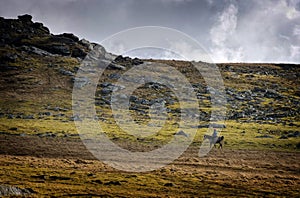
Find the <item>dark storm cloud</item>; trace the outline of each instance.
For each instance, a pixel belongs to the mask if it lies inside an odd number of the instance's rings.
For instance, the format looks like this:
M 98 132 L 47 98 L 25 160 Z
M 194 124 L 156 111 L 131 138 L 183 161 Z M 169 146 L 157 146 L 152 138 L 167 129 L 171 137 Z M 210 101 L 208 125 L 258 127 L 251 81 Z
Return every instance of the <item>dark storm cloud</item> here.
M 92 41 L 99 42 L 113 34 L 126 29 L 141 26 L 162 26 L 177 29 L 189 35 L 194 38 L 206 48 L 210 52 L 213 59 L 218 62 L 228 62 L 232 61 L 245 62 L 300 62 L 300 0 L 247 0 L 201 0 L 123 0 L 46 0 L 30 0 L 26 1 L 12 0 L 8 1 L 4 0 L 0 0 L 0 15 L 5 17 L 16 18 L 17 15 L 28 13 L 33 15 L 35 21 L 42 21 L 53 33 L 72 32 L 81 37 Z M 183 44 L 175 43 L 177 49 L 182 46 L 182 50 L 189 51 L 191 55 L 190 59 L 197 59 L 197 53 Z

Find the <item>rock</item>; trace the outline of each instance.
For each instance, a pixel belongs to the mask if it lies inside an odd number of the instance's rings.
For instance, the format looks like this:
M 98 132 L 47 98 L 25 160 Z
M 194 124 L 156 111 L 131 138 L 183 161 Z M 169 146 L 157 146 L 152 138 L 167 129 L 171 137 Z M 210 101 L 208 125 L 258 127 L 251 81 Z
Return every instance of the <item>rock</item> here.
M 11 127 L 13 128 L 9 128 L 9 130 L 16 131 L 19 129 L 16 127 Z
M 78 159 L 74 161 L 76 164 L 87 164 L 89 163 L 85 161 L 80 159 Z
M 32 175 L 31 178 L 37 179 L 46 180 L 46 175 Z
M 172 183 L 165 183 L 164 186 L 167 187 L 173 187 L 175 185 Z
M 281 95 L 274 90 L 269 89 L 267 90 L 266 91 L 264 95 L 264 97 L 271 98 L 275 98 L 279 99 L 282 98 L 282 95 Z
M 53 114 L 50 112 L 43 112 L 42 115 L 51 116 Z
M 111 181 L 104 183 L 104 185 L 120 185 L 122 184 L 118 181 Z
M 162 86 L 158 83 L 149 83 L 149 86 L 148 87 L 152 89 L 157 89 L 155 90 L 161 89 L 164 87 Z
M 236 120 L 240 118 L 244 118 L 245 116 L 243 112 L 233 112 L 229 117 L 229 119 L 234 120 Z
M 96 176 L 92 173 L 88 173 L 87 176 L 89 177 L 93 177 Z
M 60 108 L 59 107 L 55 107 L 53 108 L 52 109 L 52 110 L 57 111 L 59 111 Z
M 106 95 L 110 94 L 112 91 L 112 89 L 108 88 L 103 88 L 100 92 L 101 94 Z
M 3 72 L 15 70 L 18 70 L 18 67 L 14 66 L 9 66 L 3 65 L 5 66 L 0 66 L 0 71 Z
M 73 72 L 66 70 L 62 68 L 58 70 L 60 71 L 59 72 L 63 75 L 70 76 L 74 76 L 75 74 Z
M 73 34 L 71 33 L 64 33 L 56 36 L 68 38 L 74 41 L 74 42 L 78 42 L 79 40 L 79 38 Z
M 136 96 L 132 95 L 131 94 L 129 101 L 132 103 L 136 103 L 136 102 L 138 99 Z
M 210 125 L 208 124 L 202 125 L 198 125 L 198 128 L 210 128 L 208 127 L 217 128 L 226 128 L 226 125 L 222 124 L 213 123 L 211 124 Z
M 101 87 L 103 87 L 100 92 L 100 94 L 107 95 L 111 93 L 112 92 L 119 91 L 117 90 L 124 89 L 125 87 L 120 85 L 120 86 L 109 83 L 103 82 L 105 83 L 101 83 L 100 86 Z
M 47 132 L 45 133 L 41 133 L 37 134 L 37 136 L 42 137 L 50 137 L 54 138 L 58 136 L 57 135 L 51 132 Z
M 1 57 L 1 60 L 4 62 L 16 62 L 16 61 L 18 57 L 19 56 L 15 53 L 6 53 L 5 55 Z
M 72 40 L 72 39 L 64 37 L 58 35 L 54 35 L 50 38 L 49 39 L 50 43 L 52 43 L 58 45 L 65 45 L 69 46 L 73 45 L 72 46 L 76 44 L 77 43 Z
M 87 54 L 83 49 L 77 47 L 73 49 L 72 52 L 71 56 L 74 57 L 78 57 L 82 59 L 84 59 L 85 58 Z
M 51 52 L 52 53 L 61 55 L 66 56 L 70 55 L 71 54 L 69 46 L 68 46 L 64 44 L 55 44 L 57 45 L 53 45 L 49 46 L 47 51 Z
M 32 20 L 32 16 L 28 14 L 24 14 L 26 15 L 22 15 L 18 16 L 18 18 L 20 21 L 27 22 L 31 22 Z
M 112 54 L 113 53 L 106 52 L 104 56 L 105 58 L 106 59 L 112 61 L 116 58 L 116 55 Z
M 262 88 L 258 87 L 254 87 L 253 92 L 265 92 L 266 90 Z
M 73 121 L 81 121 L 80 117 L 77 115 L 75 115 L 69 118 L 71 119 L 68 120 Z
M 113 84 L 108 82 L 104 82 L 100 84 L 100 87 L 107 87 Z
M 116 102 L 120 100 L 126 100 L 128 98 L 126 94 L 119 94 L 117 95 L 113 98 L 111 100 L 112 102 Z
M 143 61 L 137 58 L 132 59 L 129 57 L 124 57 L 121 55 L 117 56 L 113 61 L 113 63 L 120 64 L 124 66 L 125 64 L 127 68 L 128 65 L 129 66 L 142 64 L 143 62 Z
M 145 99 L 141 99 L 141 100 L 137 102 L 144 105 L 149 105 L 150 104 L 149 100 Z
M 30 53 L 36 54 L 42 56 L 52 56 L 54 55 L 46 51 L 39 48 L 32 46 L 28 46 L 24 45 L 20 48 L 23 50 Z
M 41 31 L 46 34 L 50 34 L 50 30 L 46 27 L 42 24 L 44 23 L 40 23 L 36 22 L 32 24 L 32 27 L 35 29 L 37 29 Z
M 89 79 L 86 77 L 75 77 L 77 78 L 72 78 L 73 83 L 74 81 L 74 86 L 77 88 L 81 88 L 85 86 L 90 83 Z
M 100 66 L 104 65 L 103 64 L 103 61 L 106 65 L 107 61 L 111 62 L 110 61 L 106 59 L 102 59 L 105 57 L 106 51 L 104 47 L 98 44 L 92 44 L 93 48 L 93 50 L 89 52 L 87 56 L 86 55 L 85 59 L 87 62 L 90 61 L 92 62 L 96 60 L 98 63 L 99 61 Z
M 19 119 L 23 119 L 23 115 L 16 115 L 15 119 L 16 118 Z
M 122 76 L 121 75 L 117 73 L 112 73 L 114 74 L 110 74 L 109 77 L 111 79 L 118 79 Z
M 111 105 L 111 99 L 108 99 L 102 98 L 102 101 L 107 105 Z
M 120 55 L 116 57 L 114 61 L 117 62 L 124 62 L 125 58 L 121 55 Z
M 36 193 L 30 188 L 26 188 L 24 189 L 17 187 L 5 185 L 0 185 L 0 196 L 16 196 L 20 195 L 23 196 L 28 195 L 32 193 Z
M 126 70 L 126 66 L 125 68 L 124 66 L 113 63 L 111 63 L 108 65 L 108 69 L 113 69 L 122 70 Z
M 274 137 L 266 134 L 264 135 L 254 137 L 256 138 L 272 138 Z
M 69 177 L 61 176 L 57 176 L 53 175 L 55 176 L 49 176 L 49 179 L 54 180 L 71 180 L 71 178 Z
M 7 117 L 9 119 L 14 119 L 16 117 L 12 114 L 8 114 Z
M 183 131 L 181 130 L 179 131 L 174 135 L 179 135 L 187 137 L 188 137 L 190 136 Z
M 139 65 L 143 63 L 143 61 L 137 58 L 135 58 L 132 60 L 132 64 L 135 65 Z
M 287 139 L 289 138 L 285 135 L 283 135 L 278 139 Z
M 85 39 L 82 39 L 78 42 L 81 44 L 86 47 L 90 50 L 93 50 L 93 46 L 90 42 Z
M 240 100 L 245 100 L 245 97 L 239 96 L 238 95 L 234 97 L 237 99 Z
M 92 180 L 93 183 L 99 184 L 103 184 L 103 182 L 101 180 L 97 179 L 96 180 Z
M 300 132 L 298 131 L 290 133 L 286 136 L 289 137 L 299 137 L 300 136 Z
M 62 117 L 66 115 L 62 113 L 57 114 L 53 115 L 53 117 Z

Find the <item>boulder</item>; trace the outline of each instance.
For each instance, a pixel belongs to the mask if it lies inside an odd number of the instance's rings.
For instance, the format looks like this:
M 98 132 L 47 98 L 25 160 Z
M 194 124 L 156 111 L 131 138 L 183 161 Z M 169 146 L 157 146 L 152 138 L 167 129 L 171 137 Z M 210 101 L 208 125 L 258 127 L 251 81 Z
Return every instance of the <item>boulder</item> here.
M 56 45 L 59 45 L 57 44 L 61 45 L 65 44 L 66 45 L 74 45 L 77 43 L 72 40 L 72 39 L 64 37 L 61 37 L 57 35 L 53 35 L 50 39 L 49 37 L 49 43 Z
M 0 196 L 23 196 L 28 195 L 32 193 L 36 193 L 30 188 L 26 188 L 24 189 L 17 187 L 6 185 L 0 185 Z
M 79 42 L 80 44 L 86 47 L 90 50 L 93 50 L 93 46 L 90 42 L 85 39 L 81 39 Z
M 90 80 L 86 77 L 73 77 L 72 80 L 74 82 L 74 86 L 77 88 L 81 88 L 85 86 L 89 83 L 90 83 Z
M 32 26 L 34 29 L 43 30 L 41 31 L 47 34 L 50 34 L 50 30 L 46 27 L 43 25 L 43 23 L 36 22 L 32 24 Z
M 278 93 L 274 90 L 270 89 L 266 90 L 266 92 L 264 93 L 264 97 L 271 98 L 275 98 L 279 99 L 282 98 L 282 95 Z
M 74 42 L 78 42 L 79 40 L 79 38 L 73 34 L 71 33 L 64 33 L 56 36 L 68 38 L 74 41 Z
M 122 76 L 121 75 L 117 73 L 113 73 L 108 76 L 110 79 L 118 79 Z
M 257 136 L 254 138 L 272 138 L 274 137 L 266 134 L 264 135 Z
M 53 45 L 43 46 L 43 49 L 51 53 L 65 56 L 69 56 L 71 53 L 69 46 L 64 44 L 55 44 Z
M 181 130 L 179 131 L 174 135 L 179 135 L 187 137 L 188 137 L 190 136 L 183 131 Z
M 23 119 L 34 119 L 34 115 L 26 115 L 28 116 L 24 116 Z
M 78 57 L 82 59 L 86 57 L 85 56 L 88 54 L 82 49 L 77 47 L 73 49 L 72 52 L 71 56 L 77 58 Z
M 108 69 L 113 69 L 122 70 L 126 70 L 126 66 L 125 68 L 124 66 L 113 63 L 110 63 L 108 67 Z
M 35 54 L 43 56 L 52 56 L 54 55 L 46 51 L 39 48 L 33 46 L 29 46 L 23 45 L 21 48 L 22 50 L 26 52 Z
M 132 61 L 133 66 L 134 65 L 138 65 L 143 63 L 143 61 L 137 58 L 134 58 Z
M 22 15 L 18 16 L 18 19 L 23 22 L 31 22 L 32 20 L 32 16 L 28 14 L 24 14 L 26 15 Z
M 213 123 L 211 124 L 198 125 L 198 128 L 208 128 L 210 127 L 215 128 L 226 128 L 226 125 L 222 124 Z
M 74 76 L 74 73 L 70 71 L 66 70 L 62 68 L 58 71 L 63 75 L 70 76 Z
M 287 139 L 289 138 L 285 135 L 283 135 L 278 139 Z

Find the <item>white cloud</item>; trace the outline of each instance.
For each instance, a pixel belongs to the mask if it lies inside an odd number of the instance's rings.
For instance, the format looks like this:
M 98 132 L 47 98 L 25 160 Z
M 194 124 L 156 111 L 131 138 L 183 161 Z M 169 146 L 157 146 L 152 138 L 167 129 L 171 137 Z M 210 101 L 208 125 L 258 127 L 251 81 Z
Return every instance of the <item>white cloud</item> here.
M 293 30 L 293 34 L 298 37 L 300 37 L 300 25 L 296 25 Z
M 237 26 L 237 21 L 238 9 L 236 5 L 232 4 L 231 4 L 226 8 L 224 9 L 222 13 L 219 14 L 218 20 L 211 29 L 210 31 L 210 35 L 212 43 L 212 47 L 211 49 L 212 55 L 215 61 L 217 62 L 221 62 L 236 61 L 240 60 L 243 56 L 243 49 L 242 47 L 230 46 L 230 43 L 235 34 Z
M 171 47 L 169 48 L 174 49 L 174 51 L 183 57 L 188 60 L 201 61 L 212 62 L 212 60 L 208 53 L 203 50 L 205 49 L 197 48 L 183 41 L 176 41 L 178 42 L 174 42 L 170 43 Z
M 291 58 L 297 61 L 298 62 L 300 62 L 300 46 L 291 45 L 290 51 L 291 55 Z
M 211 32 L 211 37 L 213 44 L 218 45 L 223 45 L 229 36 L 231 36 L 234 32 L 236 28 L 237 22 L 237 17 L 238 9 L 232 4 L 231 3 L 229 7 L 224 10 L 222 14 L 219 16 L 218 21 L 216 25 L 212 27 Z

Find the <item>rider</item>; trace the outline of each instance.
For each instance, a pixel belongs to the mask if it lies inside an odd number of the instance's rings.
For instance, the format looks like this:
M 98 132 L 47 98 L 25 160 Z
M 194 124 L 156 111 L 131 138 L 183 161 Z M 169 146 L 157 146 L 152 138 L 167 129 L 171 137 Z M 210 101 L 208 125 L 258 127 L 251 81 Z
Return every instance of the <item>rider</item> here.
M 214 144 L 217 142 L 218 138 L 218 133 L 216 129 L 217 128 L 214 128 L 212 136 L 212 140 Z
M 212 135 L 214 138 L 217 137 L 218 133 L 215 127 Z

